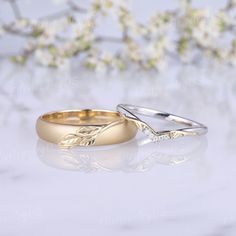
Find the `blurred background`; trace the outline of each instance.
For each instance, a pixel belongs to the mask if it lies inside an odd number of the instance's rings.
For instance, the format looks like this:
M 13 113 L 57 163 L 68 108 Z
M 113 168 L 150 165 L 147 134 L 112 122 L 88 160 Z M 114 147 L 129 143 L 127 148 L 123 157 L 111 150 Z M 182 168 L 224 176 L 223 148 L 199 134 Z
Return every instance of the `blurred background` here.
M 146 235 L 225 235 L 236 235 L 235 191 L 236 111 L 235 28 L 234 1 L 193 1 L 190 6 L 190 1 L 129 1 L 62 1 L 0 0 L 0 112 L 0 190 L 0 235 L 79 235 Z M 56 146 L 38 139 L 35 130 L 35 123 L 38 116 L 49 111 L 74 108 L 95 108 L 115 110 L 118 103 L 127 103 L 154 108 L 191 118 L 208 126 L 209 131 L 206 137 L 183 138 L 179 140 L 165 141 L 156 144 L 148 142 L 140 132 L 134 140 L 127 143 L 106 147 L 78 148 L 67 150 L 60 150 Z M 156 17 L 155 25 L 147 20 L 158 12 L 163 14 Z M 95 15 L 96 30 L 90 30 Z M 149 121 L 155 126 L 156 120 Z M 187 21 L 191 17 L 197 21 Z M 77 17 L 77 11 L 83 14 Z M 166 124 L 159 123 L 158 128 Z

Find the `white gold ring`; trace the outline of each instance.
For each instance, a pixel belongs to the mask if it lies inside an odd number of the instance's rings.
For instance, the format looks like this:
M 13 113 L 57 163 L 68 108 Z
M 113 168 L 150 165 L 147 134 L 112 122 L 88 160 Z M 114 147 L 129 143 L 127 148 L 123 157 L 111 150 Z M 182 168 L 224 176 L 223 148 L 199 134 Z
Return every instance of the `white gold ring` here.
M 121 113 L 126 119 L 134 121 L 139 129 L 149 137 L 152 141 L 156 142 L 161 140 L 174 139 L 179 137 L 188 136 L 202 135 L 206 134 L 208 130 L 206 126 L 202 124 L 192 120 L 175 115 L 157 110 L 141 107 L 132 105 L 122 104 L 117 105 L 117 111 Z M 166 120 L 177 124 L 184 125 L 188 127 L 175 129 L 174 130 L 156 131 L 149 125 L 138 117 L 137 115 L 141 115 L 159 119 Z

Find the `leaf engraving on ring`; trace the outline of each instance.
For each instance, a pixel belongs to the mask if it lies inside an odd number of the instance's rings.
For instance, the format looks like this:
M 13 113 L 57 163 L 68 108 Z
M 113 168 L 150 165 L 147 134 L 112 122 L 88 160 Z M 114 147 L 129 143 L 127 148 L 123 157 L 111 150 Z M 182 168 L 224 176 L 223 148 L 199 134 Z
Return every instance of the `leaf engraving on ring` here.
M 77 129 L 75 133 L 70 133 L 64 136 L 62 140 L 58 143 L 59 146 L 63 148 L 70 148 L 78 145 L 79 146 L 90 146 L 94 144 L 97 137 L 101 132 L 104 128 L 106 126 L 85 126 L 87 127 L 82 127 L 78 129 Z

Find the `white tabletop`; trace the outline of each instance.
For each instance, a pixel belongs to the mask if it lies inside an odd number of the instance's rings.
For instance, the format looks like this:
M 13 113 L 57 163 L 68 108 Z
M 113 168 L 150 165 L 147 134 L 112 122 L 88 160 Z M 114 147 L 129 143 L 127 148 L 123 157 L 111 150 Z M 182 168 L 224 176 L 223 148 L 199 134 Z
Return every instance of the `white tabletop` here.
M 17 67 L 6 61 L 0 61 L 0 105 L 1 109 L 0 128 L 0 234 L 5 236 L 22 235 L 27 236 L 60 235 L 179 235 L 183 236 L 216 235 L 236 235 L 235 177 L 236 155 L 236 71 L 228 67 L 212 66 L 175 66 L 162 73 L 129 72 L 95 76 L 93 73 L 74 68 L 68 71 L 58 71 L 33 66 Z M 155 108 L 187 117 L 207 125 L 209 129 L 207 137 L 186 138 L 170 141 L 164 141 L 157 144 L 148 143 L 141 133 L 133 140 L 128 143 L 108 147 L 78 148 L 62 151 L 57 146 L 38 140 L 35 130 L 35 121 L 41 113 L 56 110 L 74 108 L 89 108 L 114 109 L 118 103 L 127 103 Z M 158 124 L 158 129 L 167 124 Z M 156 120 L 150 120 L 154 125 Z

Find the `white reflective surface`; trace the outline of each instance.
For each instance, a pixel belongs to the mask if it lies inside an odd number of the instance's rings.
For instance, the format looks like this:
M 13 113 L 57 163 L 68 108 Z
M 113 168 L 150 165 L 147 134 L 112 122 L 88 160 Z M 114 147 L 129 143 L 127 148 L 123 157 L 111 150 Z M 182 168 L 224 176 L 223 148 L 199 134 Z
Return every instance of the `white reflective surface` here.
M 235 179 L 236 153 L 236 71 L 231 68 L 210 66 L 206 67 L 174 67 L 160 74 L 152 73 L 131 72 L 98 76 L 75 67 L 68 71 L 58 71 L 29 66 L 25 68 L 15 66 L 6 61 L 0 61 L 0 105 L 1 109 L 0 124 L 1 128 L 0 137 L 0 235 L 103 235 L 179 235 L 183 236 L 216 235 L 235 235 L 236 231 Z M 54 145 L 38 140 L 34 127 L 36 119 L 42 113 L 53 110 L 75 108 L 91 108 L 114 109 L 117 103 L 128 103 L 151 107 L 191 118 L 208 126 L 209 132 L 206 137 L 186 138 L 170 141 L 164 141 L 157 144 L 149 143 L 140 133 L 132 142 L 106 147 L 80 148 L 61 150 Z M 166 123 L 156 123 L 157 126 L 165 127 Z

